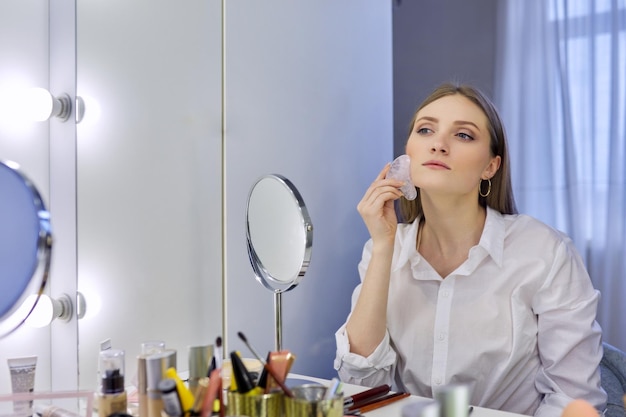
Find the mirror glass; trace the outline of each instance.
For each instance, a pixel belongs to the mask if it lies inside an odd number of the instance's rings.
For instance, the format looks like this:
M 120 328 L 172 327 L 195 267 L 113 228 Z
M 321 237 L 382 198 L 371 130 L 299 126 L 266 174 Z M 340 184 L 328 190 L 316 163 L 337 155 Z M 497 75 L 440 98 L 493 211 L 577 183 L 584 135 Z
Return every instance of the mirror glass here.
M 25 175 L 21 173 L 16 163 L 0 161 L 0 282 L 2 289 L 0 293 L 0 338 L 9 334 L 23 323 L 33 309 L 46 284 L 50 265 L 52 239 L 48 212 L 37 189 Z
M 78 321 L 79 383 L 80 389 L 96 389 L 98 356 L 101 342 L 110 339 L 112 347 L 126 350 L 126 383 L 136 382 L 137 359 L 143 342 L 158 340 L 177 352 L 177 370 L 184 373 L 188 368 L 188 346 L 214 344 L 222 332 L 222 307 L 221 142 L 221 2 L 194 0 L 182 3 L 166 0 L 109 0 L 77 2 L 77 90 L 85 105 L 85 116 L 77 126 L 77 192 L 78 290 L 86 297 L 86 316 Z M 55 234 L 61 233 L 55 224 Z
M 273 174 L 262 177 L 254 184 L 248 197 L 246 220 L 248 254 L 257 279 L 267 288 L 276 292 L 282 292 L 290 290 L 297 286 L 307 270 L 311 258 L 312 236 L 313 227 L 303 199 L 294 185 L 283 176 Z

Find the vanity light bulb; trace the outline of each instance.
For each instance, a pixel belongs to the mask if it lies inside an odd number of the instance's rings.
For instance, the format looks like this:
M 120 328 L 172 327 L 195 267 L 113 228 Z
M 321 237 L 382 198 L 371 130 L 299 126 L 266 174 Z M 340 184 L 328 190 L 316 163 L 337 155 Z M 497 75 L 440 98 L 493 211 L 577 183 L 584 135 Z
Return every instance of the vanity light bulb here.
M 50 297 L 44 294 L 42 294 L 39 298 L 35 307 L 25 322 L 31 327 L 36 328 L 42 328 L 50 325 L 54 317 L 54 309 L 52 301 Z
M 70 298 L 66 294 L 62 294 L 58 299 L 53 299 L 45 294 L 41 294 L 33 310 L 26 320 L 26 322 L 30 327 L 39 328 L 49 326 L 53 320 L 58 319 L 64 321 L 68 321 L 71 319 L 73 312 L 72 304 Z
M 28 107 L 27 108 L 29 119 L 36 121 L 45 121 L 49 119 L 53 112 L 54 106 L 54 99 L 50 92 L 42 88 L 32 88 L 27 91 L 25 99 Z
M 60 97 L 55 97 L 47 90 L 43 88 L 30 88 L 23 94 L 18 105 L 25 118 L 32 121 L 39 122 L 45 121 L 49 119 L 54 115 L 64 121 L 68 118 L 71 111 L 71 103 L 67 94 Z

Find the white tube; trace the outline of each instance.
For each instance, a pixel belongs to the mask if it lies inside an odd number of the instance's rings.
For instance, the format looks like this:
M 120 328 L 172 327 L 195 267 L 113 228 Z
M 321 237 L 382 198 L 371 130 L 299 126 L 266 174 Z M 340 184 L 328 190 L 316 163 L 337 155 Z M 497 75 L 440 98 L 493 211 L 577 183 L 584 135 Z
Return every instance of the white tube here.
M 57 406 L 51 405 L 47 406 L 35 405 L 34 410 L 37 417 L 81 417 L 81 415 L 66 409 Z
M 29 356 L 31 357 L 13 358 L 7 359 L 11 377 L 12 392 L 13 394 L 24 393 L 31 393 L 34 391 L 35 377 L 35 373 L 37 360 L 37 356 Z M 32 410 L 33 400 L 29 401 L 14 401 L 13 406 L 14 412 L 20 415 L 28 416 L 32 416 Z

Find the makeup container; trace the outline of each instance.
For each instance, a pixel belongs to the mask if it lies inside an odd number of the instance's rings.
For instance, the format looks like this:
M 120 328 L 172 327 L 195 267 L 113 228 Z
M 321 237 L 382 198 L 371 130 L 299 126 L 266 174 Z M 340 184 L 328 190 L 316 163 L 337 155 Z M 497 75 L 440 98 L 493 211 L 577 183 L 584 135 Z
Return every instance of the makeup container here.
M 291 388 L 294 398 L 286 397 L 284 399 L 285 415 L 291 417 L 343 417 L 343 395 L 339 393 L 328 399 L 325 398 L 327 387 L 321 385 L 307 384 Z
M 214 356 L 214 350 L 213 345 L 208 345 L 204 346 L 192 346 L 188 347 L 189 374 L 188 385 L 189 388 L 192 393 L 196 391 L 200 379 L 208 376 L 209 367 Z
M 175 382 L 176 386 L 176 390 L 181 404 L 182 409 L 186 412 L 191 410 L 194 402 L 194 398 L 193 394 L 179 376 L 175 368 L 171 367 L 166 370 L 164 379 L 171 379 Z
M 285 397 L 281 390 L 267 394 L 261 394 L 255 395 L 247 393 L 246 395 L 235 391 L 229 391 L 227 394 L 227 414 L 230 416 L 268 417 L 280 417 L 287 416 L 291 417 L 289 414 L 285 414 L 284 403 Z
M 200 415 L 202 409 L 202 405 L 204 398 L 207 394 L 207 392 L 209 385 L 209 377 L 204 377 L 199 380 L 197 388 L 194 394 L 194 402 L 192 406 L 192 415 Z M 221 391 L 221 385 L 220 388 Z
M 137 385 L 138 411 L 139 417 L 148 417 L 147 379 L 146 362 L 146 358 L 152 355 L 166 350 L 164 341 L 156 340 L 146 341 L 141 343 L 141 353 L 137 358 Z
M 108 349 L 110 350 L 101 351 L 99 355 L 100 362 L 101 378 L 100 390 L 98 398 L 98 412 L 100 417 L 107 417 L 112 414 L 121 413 L 127 413 L 127 396 L 124 383 L 125 365 L 125 354 L 123 350 L 115 349 Z
M 160 391 L 158 386 L 160 381 L 166 377 L 166 372 L 168 368 L 176 367 L 176 350 L 166 350 L 164 351 L 150 355 L 145 358 L 146 374 L 147 415 L 147 417 L 161 417 L 161 413 L 164 409 Z
M 180 398 L 178 394 L 176 381 L 170 378 L 166 378 L 159 381 L 158 387 L 160 391 L 163 404 L 163 408 L 167 415 L 171 417 L 181 417 L 184 413 Z
M 463 384 L 448 384 L 436 390 L 435 389 L 433 398 L 440 404 L 440 417 L 468 417 L 469 411 L 469 403 L 470 391 L 468 386 Z
M 31 393 L 34 391 L 35 375 L 37 360 L 37 356 L 28 356 L 30 357 L 14 358 L 7 359 L 7 363 L 10 371 L 12 390 L 13 394 L 27 393 Z M 13 406 L 14 412 L 21 415 L 30 416 L 32 415 L 32 401 L 14 401 Z
M 139 417 L 148 417 L 148 408 L 147 385 L 147 380 L 146 359 L 148 355 L 144 355 L 142 354 L 137 357 L 137 386 L 138 408 L 138 413 Z

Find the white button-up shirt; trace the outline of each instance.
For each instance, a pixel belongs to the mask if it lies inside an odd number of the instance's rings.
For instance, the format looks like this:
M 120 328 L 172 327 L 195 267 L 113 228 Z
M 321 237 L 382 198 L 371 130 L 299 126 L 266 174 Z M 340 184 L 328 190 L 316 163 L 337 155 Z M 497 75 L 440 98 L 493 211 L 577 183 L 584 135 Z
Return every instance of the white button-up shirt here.
M 471 249 L 465 262 L 443 279 L 416 250 L 418 221 L 398 225 L 391 270 L 386 335 L 374 352 L 367 358 L 351 353 L 345 324 L 336 332 L 337 352 L 334 366 L 343 381 L 368 386 L 387 383 L 413 394 L 432 398 L 438 387 L 453 383 L 470 384 L 472 405 L 538 416 L 560 416 L 562 410 L 572 399 L 583 398 L 603 411 L 607 396 L 600 386 L 599 363 L 602 357 L 601 330 L 595 319 L 599 294 L 593 287 L 579 254 L 568 237 L 533 218 L 523 215 L 504 215 L 488 207 L 485 225 L 479 244 Z M 365 244 L 359 270 L 362 280 L 371 258 L 371 240 Z M 354 291 L 351 302 L 354 307 L 361 288 L 361 283 Z

